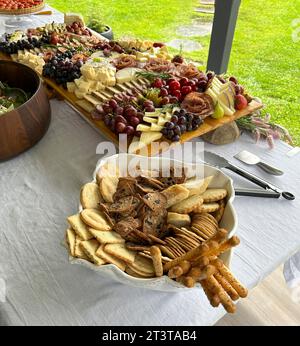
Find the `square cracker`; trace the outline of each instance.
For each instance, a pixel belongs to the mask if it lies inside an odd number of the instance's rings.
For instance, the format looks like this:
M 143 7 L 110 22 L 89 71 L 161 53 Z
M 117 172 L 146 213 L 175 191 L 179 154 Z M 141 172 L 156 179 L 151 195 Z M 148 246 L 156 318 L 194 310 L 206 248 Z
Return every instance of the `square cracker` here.
M 69 247 L 70 254 L 74 257 L 75 255 L 75 250 L 76 234 L 73 229 L 69 228 L 66 231 L 66 240 Z
M 90 233 L 102 244 L 106 244 L 108 243 L 115 244 L 124 243 L 125 241 L 117 232 L 113 231 L 104 231 L 96 230 L 92 228 L 89 228 Z
M 137 253 L 136 251 L 130 250 L 127 249 L 124 243 L 122 244 L 109 244 L 105 245 L 104 250 L 106 252 L 126 262 L 127 263 L 133 263 L 135 259 L 135 257 Z
M 80 245 L 83 240 L 78 236 L 76 235 L 75 241 L 74 256 L 74 257 L 84 259 L 88 261 L 90 261 L 90 260 L 83 250 Z
M 87 256 L 91 259 L 93 263 L 99 266 L 105 264 L 106 262 L 101 258 L 96 255 L 96 252 L 100 245 L 98 241 L 95 239 L 90 239 L 92 240 L 82 241 L 80 244 L 81 247 Z
M 98 256 L 104 260 L 108 263 L 116 265 L 117 267 L 123 271 L 125 271 L 126 263 L 120 259 L 104 251 L 104 249 L 105 245 L 102 245 L 97 249 L 96 254 Z
M 74 214 L 76 215 L 69 216 L 67 219 L 68 222 L 71 226 L 77 235 L 84 240 L 88 240 L 93 238 L 93 235 L 89 232 L 87 227 L 83 221 L 81 219 L 80 214 Z

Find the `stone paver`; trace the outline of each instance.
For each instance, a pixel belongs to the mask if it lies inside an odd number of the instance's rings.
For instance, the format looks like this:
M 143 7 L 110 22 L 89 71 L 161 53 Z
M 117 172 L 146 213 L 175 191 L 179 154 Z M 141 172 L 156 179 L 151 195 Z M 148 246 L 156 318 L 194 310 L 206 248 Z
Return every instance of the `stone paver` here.
M 200 4 L 203 5 L 214 5 L 215 4 L 215 0 L 200 0 Z
M 201 23 L 194 21 L 193 24 L 185 26 L 178 27 L 176 31 L 177 34 L 183 36 L 187 37 L 196 36 L 205 36 L 210 34 L 212 29 L 212 23 Z
M 199 13 L 214 14 L 214 10 L 213 8 L 209 8 L 199 7 L 200 8 L 195 8 L 195 11 Z
M 191 40 L 185 39 L 173 39 L 173 40 L 167 43 L 167 45 L 171 47 L 179 50 L 181 47 L 182 46 L 183 53 L 184 52 L 190 52 L 200 50 L 202 49 L 202 45 L 197 42 Z

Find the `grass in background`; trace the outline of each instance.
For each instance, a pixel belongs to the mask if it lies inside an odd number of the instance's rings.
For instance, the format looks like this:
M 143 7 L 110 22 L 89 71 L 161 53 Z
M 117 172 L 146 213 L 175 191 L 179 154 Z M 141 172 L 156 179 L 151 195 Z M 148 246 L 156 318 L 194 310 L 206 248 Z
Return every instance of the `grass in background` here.
M 266 110 L 272 115 L 272 120 L 288 128 L 293 136 L 296 144 L 300 146 L 300 52 L 300 42 L 292 42 L 292 21 L 300 16 L 300 2 L 271 0 L 265 1 L 243 0 L 239 15 L 228 73 L 236 75 L 251 94 L 261 98 L 267 106 Z M 199 0 L 166 0 L 162 2 L 158 0 L 93 0 L 87 1 L 51 0 L 47 2 L 59 10 L 67 12 L 80 12 L 87 18 L 91 13 L 96 14 L 114 29 L 116 38 L 124 37 L 134 37 L 167 42 L 175 38 L 182 38 L 176 34 L 176 27 L 183 25 L 190 24 L 193 20 L 201 17 L 207 21 L 211 16 L 196 13 L 193 9 L 199 5 Z M 185 56 L 201 62 L 205 65 L 207 60 L 209 44 L 209 37 L 187 37 L 202 44 L 203 50 L 185 54 Z

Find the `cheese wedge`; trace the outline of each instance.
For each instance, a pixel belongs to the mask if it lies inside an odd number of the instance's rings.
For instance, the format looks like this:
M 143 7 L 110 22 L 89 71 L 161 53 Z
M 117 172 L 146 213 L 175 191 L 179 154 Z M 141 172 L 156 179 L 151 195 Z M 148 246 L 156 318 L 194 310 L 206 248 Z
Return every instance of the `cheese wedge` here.
M 68 82 L 67 84 L 67 88 L 69 92 L 74 93 L 75 92 L 76 84 L 73 82 Z
M 151 127 L 147 125 L 139 124 L 136 129 L 138 131 L 146 132 L 150 132 L 151 131 Z
M 162 137 L 162 133 L 158 132 L 144 132 L 141 134 L 140 141 L 142 144 L 147 145 L 155 141 L 160 139 Z
M 151 125 L 151 131 L 155 131 L 160 132 L 163 128 L 164 127 L 157 124 L 153 123 Z

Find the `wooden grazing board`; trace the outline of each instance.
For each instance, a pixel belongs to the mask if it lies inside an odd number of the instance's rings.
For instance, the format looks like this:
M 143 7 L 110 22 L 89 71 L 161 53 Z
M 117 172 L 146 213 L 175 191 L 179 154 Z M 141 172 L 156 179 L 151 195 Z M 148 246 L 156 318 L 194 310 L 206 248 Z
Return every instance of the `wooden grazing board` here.
M 90 113 L 82 108 L 75 102 L 79 100 L 74 93 L 69 92 L 62 87 L 58 85 L 53 81 L 47 78 L 43 78 L 45 83 L 55 90 L 57 94 L 67 101 L 74 108 L 78 111 L 78 112 L 86 121 L 103 135 L 117 145 L 118 145 L 118 136 L 112 132 L 109 128 L 107 128 L 103 121 L 99 120 L 95 120 L 91 117 Z M 197 129 L 191 132 L 187 132 L 182 135 L 180 141 L 181 144 L 194 138 L 202 136 L 204 134 L 214 130 L 217 128 L 229 123 L 262 108 L 264 105 L 255 101 L 252 101 L 248 106 L 248 107 L 240 111 L 235 112 L 234 116 L 225 116 L 222 118 L 217 120 L 210 117 L 206 118 L 201 126 Z M 11 58 L 0 53 L 0 59 L 11 60 Z M 148 154 L 151 156 L 158 154 L 158 152 L 152 150 L 152 153 L 149 148 Z M 161 141 L 168 141 L 162 137 Z M 178 142 L 173 143 L 177 144 Z

